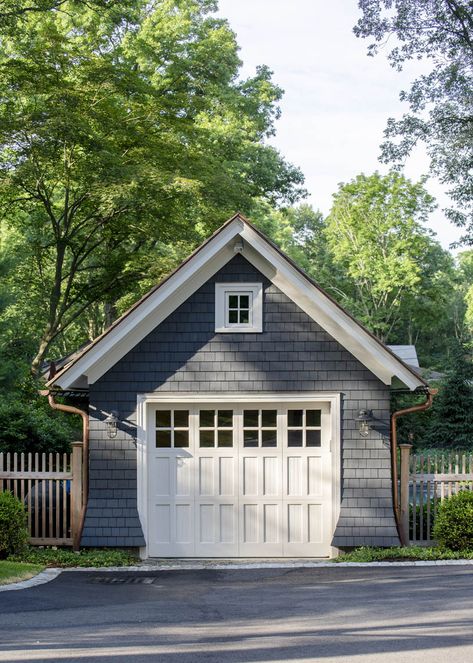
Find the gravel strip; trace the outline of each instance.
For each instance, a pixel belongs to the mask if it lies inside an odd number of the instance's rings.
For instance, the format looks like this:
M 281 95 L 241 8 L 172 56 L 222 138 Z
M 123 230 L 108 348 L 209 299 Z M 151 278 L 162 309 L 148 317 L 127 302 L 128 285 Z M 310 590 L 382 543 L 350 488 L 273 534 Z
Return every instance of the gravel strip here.
M 262 569 L 305 568 L 369 567 L 437 566 L 448 565 L 473 565 L 473 560 L 450 560 L 390 562 L 342 562 L 338 563 L 328 562 L 304 562 L 300 561 L 286 562 L 246 562 L 206 561 L 192 563 L 186 562 L 178 562 L 172 563 L 168 562 L 144 563 L 133 566 L 109 567 L 78 567 L 63 569 L 69 571 L 79 572 L 84 571 L 89 572 L 93 571 L 108 572 L 143 572 L 181 570 L 194 570 L 213 569 L 217 570 Z

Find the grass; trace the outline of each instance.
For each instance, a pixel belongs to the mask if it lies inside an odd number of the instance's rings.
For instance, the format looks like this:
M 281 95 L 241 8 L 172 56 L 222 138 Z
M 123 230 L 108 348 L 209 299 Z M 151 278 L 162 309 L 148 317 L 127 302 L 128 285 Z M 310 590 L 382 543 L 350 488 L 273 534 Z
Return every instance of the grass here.
M 406 548 L 393 547 L 389 548 L 381 548 L 361 547 L 356 549 L 349 553 L 340 556 L 334 559 L 334 562 L 356 562 L 360 563 L 383 561 L 431 561 L 444 560 L 467 559 L 473 559 L 473 550 L 457 551 L 453 551 L 438 547 L 424 547 L 415 546 Z
M 45 568 L 43 564 L 32 564 L 17 562 L 6 560 L 0 560 L 0 585 L 4 585 L 28 579 L 36 575 Z
M 50 567 L 102 567 L 135 565 L 138 560 L 130 552 L 121 550 L 99 549 L 84 549 L 77 553 L 73 552 L 71 549 L 59 548 L 41 548 L 30 546 L 20 553 L 8 557 L 9 561 L 37 564 Z

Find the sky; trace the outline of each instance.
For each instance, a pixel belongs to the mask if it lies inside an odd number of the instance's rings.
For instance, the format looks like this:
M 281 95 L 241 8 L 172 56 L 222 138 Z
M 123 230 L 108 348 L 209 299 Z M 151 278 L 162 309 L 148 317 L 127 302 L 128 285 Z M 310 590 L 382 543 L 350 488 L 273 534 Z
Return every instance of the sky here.
M 360 15 L 356 0 L 219 0 L 219 14 L 227 19 L 237 36 L 242 62 L 241 77 L 251 76 L 259 64 L 267 64 L 274 72 L 273 80 L 286 91 L 280 105 L 283 114 L 276 124 L 276 135 L 271 141 L 290 162 L 300 167 L 306 178 L 305 185 L 310 195 L 307 202 L 327 215 L 331 205 L 332 197 L 340 182 L 347 182 L 360 173 L 386 172 L 389 168 L 378 161 L 384 128 L 389 117 L 399 117 L 408 107 L 399 101 L 399 94 L 421 72 L 424 65 L 416 62 L 400 73 L 392 69 L 383 53 L 374 58 L 366 56 L 368 41 L 356 38 L 352 30 Z M 448 197 L 439 182 L 429 179 L 427 189 L 437 200 L 439 208 L 431 217 L 428 224 L 437 234 L 439 241 L 447 249 L 462 233 L 446 219 L 440 208 L 448 206 Z M 428 158 L 422 148 L 410 157 L 404 166 L 404 174 L 414 180 L 428 172 Z

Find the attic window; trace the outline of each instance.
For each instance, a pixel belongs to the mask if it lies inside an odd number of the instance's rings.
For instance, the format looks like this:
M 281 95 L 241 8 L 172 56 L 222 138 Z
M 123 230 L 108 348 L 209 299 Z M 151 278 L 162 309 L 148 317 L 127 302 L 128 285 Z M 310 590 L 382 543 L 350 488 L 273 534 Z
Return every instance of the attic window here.
M 226 333 L 262 332 L 262 283 L 217 283 L 215 293 L 215 332 Z

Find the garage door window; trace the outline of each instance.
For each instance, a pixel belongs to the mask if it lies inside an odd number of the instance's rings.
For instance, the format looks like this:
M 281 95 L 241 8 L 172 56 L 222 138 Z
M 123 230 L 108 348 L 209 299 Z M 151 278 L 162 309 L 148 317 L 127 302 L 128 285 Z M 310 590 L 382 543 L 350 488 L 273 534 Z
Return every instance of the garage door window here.
M 189 410 L 158 410 L 156 413 L 156 448 L 185 448 L 189 447 Z
M 321 410 L 309 409 L 305 410 L 299 409 L 290 409 L 287 413 L 287 443 L 288 447 L 321 447 Z
M 244 447 L 277 447 L 277 410 L 271 410 L 249 409 L 243 411 L 243 441 Z
M 233 446 L 233 410 L 199 410 L 199 446 L 202 448 L 229 447 Z

